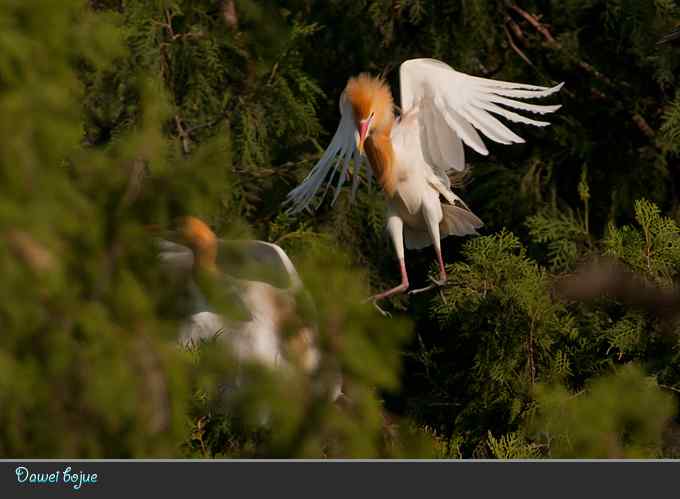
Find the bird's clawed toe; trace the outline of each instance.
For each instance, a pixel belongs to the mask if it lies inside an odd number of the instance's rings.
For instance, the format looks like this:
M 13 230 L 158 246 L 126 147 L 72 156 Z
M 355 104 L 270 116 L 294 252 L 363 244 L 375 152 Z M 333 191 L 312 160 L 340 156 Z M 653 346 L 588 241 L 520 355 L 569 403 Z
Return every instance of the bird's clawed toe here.
M 431 285 L 421 288 L 411 290 L 407 293 L 410 295 L 414 295 L 422 293 L 433 289 L 439 286 L 432 284 Z
M 375 295 L 368 298 L 361 303 L 366 304 L 371 303 L 378 312 L 385 317 L 390 318 L 391 314 L 379 306 L 377 302 L 379 298 Z
M 407 281 L 393 288 L 381 293 L 371 296 L 362 303 L 372 303 L 377 310 L 385 317 L 391 317 L 391 315 L 380 307 L 377 303 L 379 301 L 394 295 L 406 292 L 409 287 L 408 281 Z
M 447 275 L 441 275 L 439 280 L 436 279 L 430 276 L 429 279 L 432 283 L 432 284 L 422 288 L 412 290 L 408 292 L 409 295 L 413 295 L 418 294 L 435 289 L 443 287 L 447 281 Z
M 376 300 L 373 300 L 371 301 L 373 305 L 380 314 L 387 318 L 391 318 L 391 314 L 383 309 L 379 306 Z
M 429 279 L 432 283 L 439 287 L 440 287 L 444 286 L 447 282 L 448 279 L 446 274 L 440 275 L 440 278 L 437 280 L 430 276 Z

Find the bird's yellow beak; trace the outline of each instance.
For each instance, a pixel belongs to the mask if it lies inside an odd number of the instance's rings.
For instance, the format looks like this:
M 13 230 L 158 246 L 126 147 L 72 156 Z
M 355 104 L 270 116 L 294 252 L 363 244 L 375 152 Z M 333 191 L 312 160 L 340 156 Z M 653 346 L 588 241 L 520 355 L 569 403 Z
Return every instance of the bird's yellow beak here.
M 364 142 L 368 133 L 370 121 L 370 119 L 365 120 L 361 120 L 359 126 L 359 138 L 357 146 L 358 150 L 362 155 L 364 152 Z

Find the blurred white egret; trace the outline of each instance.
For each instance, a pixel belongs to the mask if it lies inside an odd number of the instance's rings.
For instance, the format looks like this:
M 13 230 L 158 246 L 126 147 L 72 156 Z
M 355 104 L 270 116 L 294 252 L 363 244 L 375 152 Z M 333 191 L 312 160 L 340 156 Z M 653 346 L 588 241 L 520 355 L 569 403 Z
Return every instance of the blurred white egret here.
M 219 342 L 225 343 L 239 364 L 254 362 L 267 367 L 288 372 L 298 367 L 311 376 L 320 366 L 321 357 L 314 325 L 304 325 L 297 315 L 297 301 L 305 295 L 302 283 L 295 267 L 285 252 L 278 245 L 256 240 L 219 240 L 208 226 L 198 218 L 188 216 L 182 220 L 176 234 L 183 244 L 165 240 L 160 241 L 160 258 L 164 266 L 175 275 L 185 277 L 189 288 L 191 313 L 180 329 L 179 342 L 187 347 L 199 342 L 215 338 Z M 247 317 L 241 320 L 230 319 L 214 312 L 194 278 L 197 272 L 206 272 L 210 278 L 217 279 L 218 285 L 229 288 L 230 295 L 245 310 Z M 338 375 L 329 395 L 333 401 L 341 395 L 341 380 Z M 292 326 L 294 332 L 286 337 L 285 331 Z

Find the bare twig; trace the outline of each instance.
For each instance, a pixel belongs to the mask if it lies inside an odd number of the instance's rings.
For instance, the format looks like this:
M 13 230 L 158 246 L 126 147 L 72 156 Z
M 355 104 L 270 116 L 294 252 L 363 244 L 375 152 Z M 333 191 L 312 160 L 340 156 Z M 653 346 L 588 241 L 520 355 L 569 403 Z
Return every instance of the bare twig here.
M 185 154 L 189 154 L 190 150 L 189 146 L 190 144 L 190 139 L 187 133 L 182 124 L 181 120 L 177 114 L 174 117 L 177 130 L 179 134 L 182 144 L 183 150 Z
M 168 8 L 167 7 L 164 11 L 166 20 L 165 26 L 169 33 L 172 39 L 174 39 L 175 35 L 174 31 L 172 27 L 172 17 L 173 17 Z
M 559 44 L 553 37 L 548 29 L 544 25 L 540 23 L 538 16 L 534 16 L 528 13 L 515 4 L 511 2 L 505 2 L 508 7 L 516 12 L 526 20 L 538 31 L 551 43 Z
M 536 69 L 536 67 L 530 59 L 524 53 L 514 42 L 511 34 L 508 28 L 506 23 L 504 26 L 504 30 L 506 34 L 507 39 L 512 49 L 530 66 L 534 69 Z
M 506 18 L 506 26 L 510 28 L 512 33 L 518 40 L 522 45 L 526 45 L 526 39 L 522 30 L 520 26 L 508 15 Z
M 279 62 L 277 61 L 274 65 L 270 74 L 270 76 L 268 80 L 267 85 L 271 85 L 274 80 L 275 76 L 279 66 Z

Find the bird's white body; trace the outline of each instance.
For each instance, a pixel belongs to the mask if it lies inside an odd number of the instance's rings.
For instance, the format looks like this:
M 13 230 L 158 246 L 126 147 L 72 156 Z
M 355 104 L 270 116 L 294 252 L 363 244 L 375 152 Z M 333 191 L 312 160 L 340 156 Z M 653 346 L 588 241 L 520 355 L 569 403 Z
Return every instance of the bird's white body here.
M 455 206 L 454 201 L 463 202 L 451 189 L 448 176 L 438 175 L 424 157 L 418 130 L 420 126 L 418 113 L 413 112 L 400 117 L 392 129 L 391 136 L 395 159 L 396 192 L 387 202 L 388 229 L 394 238 L 396 230 L 393 225 L 400 223 L 392 218 L 397 217 L 403 224 L 403 239 L 407 249 L 418 249 L 431 245 L 433 240 L 429 230 L 439 230 L 440 236 L 474 234 L 481 222 L 468 211 Z M 440 200 L 440 195 L 450 202 L 444 205 Z
M 182 346 L 187 347 L 215 338 L 227 345 L 231 353 L 239 364 L 254 362 L 272 369 L 289 370 L 293 368 L 287 360 L 283 350 L 282 335 L 275 318 L 280 313 L 275 302 L 271 300 L 272 293 L 277 292 L 276 288 L 266 283 L 253 281 L 240 283 L 242 287 L 240 296 L 251 318 L 246 321 L 227 321 L 219 314 L 206 310 L 192 314 L 180 328 L 179 341 Z M 307 372 L 312 372 L 320 364 L 320 353 L 314 345 L 313 331 L 304 329 L 299 332 L 308 346 L 301 360 L 301 367 Z

